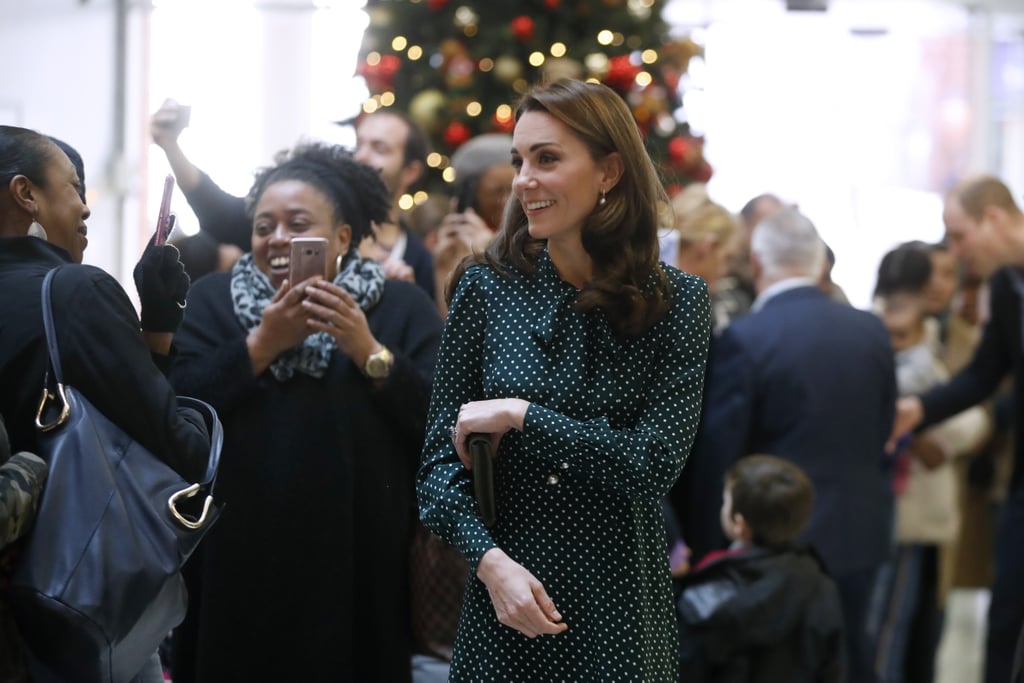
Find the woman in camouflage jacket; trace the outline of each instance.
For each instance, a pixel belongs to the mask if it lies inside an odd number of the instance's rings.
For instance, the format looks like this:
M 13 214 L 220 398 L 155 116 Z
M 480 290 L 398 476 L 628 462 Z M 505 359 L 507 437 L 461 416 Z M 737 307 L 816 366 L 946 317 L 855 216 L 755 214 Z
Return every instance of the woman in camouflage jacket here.
M 0 417 L 0 679 L 6 683 L 19 683 L 29 680 L 21 654 L 20 640 L 6 600 L 5 588 L 15 548 L 12 544 L 24 535 L 31 526 L 48 471 L 46 463 L 36 455 L 22 451 L 11 456 L 10 447 L 2 417 Z

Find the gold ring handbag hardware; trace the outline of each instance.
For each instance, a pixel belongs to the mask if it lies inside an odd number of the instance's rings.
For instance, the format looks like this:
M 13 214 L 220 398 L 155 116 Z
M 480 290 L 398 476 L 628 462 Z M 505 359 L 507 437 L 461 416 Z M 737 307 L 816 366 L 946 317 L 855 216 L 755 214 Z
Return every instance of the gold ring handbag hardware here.
M 43 432 L 47 432 L 65 423 L 70 413 L 70 405 L 67 399 L 63 384 L 57 383 L 57 395 L 44 386 L 35 421 L 36 428 Z M 49 423 L 43 423 L 43 416 L 48 402 L 58 398 L 61 400 L 62 405 L 60 413 L 54 421 Z
M 173 518 L 180 524 L 189 529 L 197 530 L 203 527 L 207 520 L 208 513 L 214 501 L 212 496 L 207 495 L 205 499 L 202 512 L 198 520 L 192 521 L 187 517 L 180 513 L 177 507 L 178 500 L 183 498 L 186 499 L 194 497 L 200 490 L 201 486 L 196 482 L 184 489 L 179 491 L 168 498 L 168 507 Z

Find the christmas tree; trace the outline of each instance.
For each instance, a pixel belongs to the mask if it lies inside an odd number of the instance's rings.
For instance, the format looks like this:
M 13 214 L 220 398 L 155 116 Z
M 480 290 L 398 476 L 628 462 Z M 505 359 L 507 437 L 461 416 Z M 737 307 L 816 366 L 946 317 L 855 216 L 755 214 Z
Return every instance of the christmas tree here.
M 703 140 L 691 135 L 681 115 L 680 82 L 692 57 L 700 53 L 700 47 L 689 39 L 670 40 L 661 13 L 664 0 L 367 0 L 368 25 L 360 52 L 357 74 L 363 76 L 372 97 L 362 107 L 367 112 L 391 106 L 406 112 L 431 135 L 435 153 L 429 158 L 428 192 L 440 189 L 455 176 L 447 163 L 452 152 L 473 136 L 489 132 L 512 132 L 514 107 L 519 95 L 536 83 L 567 77 L 597 80 L 618 91 L 628 103 L 670 193 L 691 182 L 708 180 L 712 170 L 702 155 Z

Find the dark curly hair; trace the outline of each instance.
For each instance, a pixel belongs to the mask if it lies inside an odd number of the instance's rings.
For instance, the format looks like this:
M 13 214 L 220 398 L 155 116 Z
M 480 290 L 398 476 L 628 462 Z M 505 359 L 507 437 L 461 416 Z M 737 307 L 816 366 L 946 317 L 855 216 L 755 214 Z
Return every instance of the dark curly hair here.
M 660 205 L 667 206 L 668 200 L 656 170 L 647 153 L 629 108 L 618 94 L 604 85 L 568 79 L 562 79 L 536 87 L 524 95 L 516 110 L 516 122 L 528 111 L 546 112 L 568 126 L 587 146 L 593 159 L 600 160 L 612 153 L 620 152 L 624 170 L 617 184 L 607 193 L 606 202 L 595 207 L 583 228 L 582 243 L 593 262 L 593 276 L 578 296 L 576 306 L 581 311 L 602 311 L 617 334 L 624 337 L 637 336 L 648 330 L 666 314 L 672 299 L 671 285 L 659 264 L 658 226 Z M 530 237 L 526 214 L 520 202 L 513 197 L 506 207 L 503 229 L 482 256 L 465 258 L 449 280 L 446 296 L 450 302 L 459 278 L 470 264 L 483 262 L 505 276 L 510 268 L 531 275 L 546 242 Z
M 274 165 L 260 169 L 255 175 L 254 182 L 246 198 L 246 211 L 251 221 L 258 201 L 270 185 L 287 180 L 298 180 L 316 188 L 332 203 L 335 221 L 347 223 L 352 229 L 351 249 L 356 248 L 361 240 L 372 233 L 372 222 L 387 222 L 391 205 L 389 192 L 377 170 L 354 159 L 351 151 L 343 147 L 320 142 L 308 142 L 278 153 L 274 159 Z

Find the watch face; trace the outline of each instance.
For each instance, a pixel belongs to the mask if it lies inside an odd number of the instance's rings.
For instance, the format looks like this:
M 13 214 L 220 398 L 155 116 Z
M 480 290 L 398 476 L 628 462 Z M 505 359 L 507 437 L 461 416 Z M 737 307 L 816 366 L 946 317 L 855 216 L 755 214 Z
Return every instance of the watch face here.
M 390 352 L 385 348 L 378 353 L 373 355 L 368 358 L 365 366 L 365 374 L 372 378 L 379 379 L 387 377 L 390 371 L 392 358 Z
M 369 376 L 373 378 L 381 378 L 387 374 L 387 364 L 383 359 L 378 356 L 376 356 L 369 359 L 366 365 L 366 371 Z

